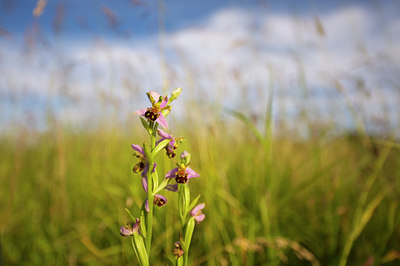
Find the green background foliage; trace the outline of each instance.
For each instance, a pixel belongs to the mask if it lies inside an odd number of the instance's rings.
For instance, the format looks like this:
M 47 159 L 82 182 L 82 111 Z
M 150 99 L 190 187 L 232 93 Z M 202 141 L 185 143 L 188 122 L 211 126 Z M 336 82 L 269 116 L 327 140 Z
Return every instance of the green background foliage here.
M 192 168 L 202 175 L 189 181 L 192 193 L 202 195 L 199 202 L 206 202 L 205 221 L 196 226 L 191 248 L 191 265 L 337 265 L 347 261 L 349 265 L 360 265 L 366 262 L 389 265 L 398 264 L 400 232 L 399 228 L 400 156 L 399 143 L 358 134 L 349 134 L 334 136 L 322 135 L 306 138 L 281 135 L 256 137 L 249 126 L 239 121 L 227 123 L 216 118 L 206 121 L 171 121 L 172 134 L 186 136 L 178 151 L 189 150 L 192 154 Z M 137 264 L 129 239 L 119 236 L 119 227 L 130 219 L 124 210 L 126 207 L 136 216 L 145 197 L 138 174 L 131 173 L 136 162 L 130 144 L 142 143 L 145 137 L 138 118 L 134 117 L 123 130 L 118 126 L 101 126 L 91 131 L 77 132 L 54 124 L 51 130 L 41 133 L 20 130 L 12 136 L 3 136 L 0 142 L 0 245 L 0 265 L 133 265 Z M 179 239 L 178 231 L 180 224 L 177 212 L 177 194 L 165 191 L 169 203 L 161 208 L 155 207 L 152 260 L 157 265 L 172 257 L 173 244 Z M 159 170 L 161 176 L 175 166 L 172 161 L 159 155 Z

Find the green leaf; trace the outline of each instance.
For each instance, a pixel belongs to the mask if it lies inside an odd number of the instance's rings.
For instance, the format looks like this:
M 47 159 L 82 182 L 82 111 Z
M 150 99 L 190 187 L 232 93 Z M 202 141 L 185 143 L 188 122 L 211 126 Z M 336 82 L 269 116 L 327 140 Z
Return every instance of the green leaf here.
M 133 221 L 137 220 L 136 219 L 126 207 L 125 210 Z
M 184 191 L 185 207 L 185 213 L 184 211 L 185 215 L 187 215 L 185 214 L 189 211 L 188 207 L 189 209 L 190 201 L 190 190 L 188 185 L 186 183 L 184 186 Z
M 135 233 L 134 235 L 133 233 L 133 238 L 136 249 L 139 256 L 139 260 L 141 264 L 141 265 L 148 266 L 149 264 L 148 256 L 146 251 L 143 239 L 140 235 Z
M 170 139 L 166 139 L 162 141 L 154 148 L 154 149 L 151 153 L 151 158 L 154 158 L 155 155 L 168 144 L 171 140 Z
M 143 126 L 150 135 L 149 129 L 149 125 L 146 119 L 144 119 L 141 115 L 140 118 Z
M 156 189 L 158 186 L 159 180 L 158 175 L 158 171 L 156 170 L 155 169 L 154 173 L 151 174 L 153 181 L 153 192 L 155 187 Z M 153 194 L 154 195 L 155 195 L 154 191 Z
M 171 179 L 167 179 L 167 178 L 163 180 L 159 186 L 154 189 L 153 194 L 154 195 L 156 194 L 165 188 L 168 184 L 170 180 Z
M 179 266 L 183 266 L 183 257 L 181 257 L 176 260 L 176 265 Z
M 186 211 L 185 198 L 184 187 L 187 185 L 183 184 L 178 184 L 178 189 L 179 187 L 178 194 L 178 208 L 182 225 L 183 226 L 185 222 L 185 217 L 187 212 Z
M 188 256 L 188 253 L 191 242 L 192 237 L 195 225 L 195 221 L 193 217 L 191 218 L 190 218 L 186 226 L 184 241 L 183 252 L 184 250 L 184 256 Z
M 136 246 L 134 242 L 134 238 L 132 236 L 131 241 L 131 243 L 135 254 L 137 259 L 138 259 L 139 263 L 141 263 L 140 259 Z
M 140 231 L 144 238 L 148 237 L 147 236 L 146 231 L 146 223 L 144 207 L 144 202 L 143 204 L 140 216 Z

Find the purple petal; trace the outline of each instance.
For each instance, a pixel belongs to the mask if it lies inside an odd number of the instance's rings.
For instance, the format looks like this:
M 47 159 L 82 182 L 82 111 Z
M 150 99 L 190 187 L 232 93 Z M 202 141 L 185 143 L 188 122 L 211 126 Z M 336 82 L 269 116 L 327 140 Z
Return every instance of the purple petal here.
M 168 185 L 164 188 L 169 191 L 176 192 L 178 191 L 178 184 L 176 183 L 172 185 Z
M 166 129 L 168 129 L 168 124 L 165 118 L 161 112 L 160 115 L 157 119 L 156 122 L 157 122 Z
M 141 116 L 144 116 L 146 111 L 147 111 L 148 108 L 144 108 L 140 109 L 134 112 L 134 114 L 137 114 Z
M 172 140 L 168 143 L 171 148 L 173 149 L 174 146 L 176 142 L 174 138 L 172 138 Z
M 147 178 L 147 174 L 149 169 L 148 163 L 146 163 L 144 170 L 142 172 L 141 176 Z M 155 162 L 153 165 L 153 169 L 152 173 L 156 172 L 155 171 L 155 169 L 157 165 Z M 146 181 L 147 183 L 147 180 Z
M 150 212 L 148 199 L 146 199 L 145 204 L 145 209 L 148 214 Z
M 124 226 L 121 226 L 120 229 L 120 235 L 123 236 L 131 236 L 133 234 L 132 230 L 129 229 Z
M 133 222 L 128 224 L 129 225 L 121 226 L 120 229 L 120 234 L 123 236 L 130 236 L 134 234 L 135 233 L 137 233 L 140 227 L 140 219 L 138 218 L 136 218 L 136 222 L 134 225 Z
M 162 103 L 161 103 L 160 107 L 163 108 L 167 105 L 168 101 L 168 97 L 166 95 L 163 99 Z
M 201 210 L 206 206 L 204 205 L 206 204 L 203 203 L 199 204 L 195 207 L 193 208 L 191 212 L 190 211 L 191 216 L 195 217 L 196 216 L 199 214 L 199 210 L 201 213 Z
M 148 191 L 148 185 L 146 176 L 142 176 L 142 184 L 143 188 L 147 194 Z
M 169 134 L 160 129 L 157 130 L 157 131 L 160 137 L 164 139 L 173 139 L 173 137 Z
M 145 156 L 144 150 L 143 147 L 142 147 L 139 145 L 133 144 L 131 145 L 133 149 L 134 150 L 138 152 L 144 156 Z
M 188 166 L 186 169 L 186 173 L 188 173 L 188 178 L 190 178 L 199 177 L 200 175 L 196 172 L 190 168 Z
M 140 219 L 138 218 L 136 218 L 136 222 L 132 227 L 132 231 L 133 233 L 137 233 L 140 227 Z
M 164 200 L 166 202 L 167 202 L 167 198 L 165 196 L 158 194 L 157 195 L 156 193 L 155 198 L 158 198 Z
M 141 176 L 147 178 L 147 173 L 149 169 L 149 166 L 147 162 L 146 162 L 144 170 L 142 172 Z
M 176 176 L 177 171 L 178 173 L 178 168 L 175 168 L 173 169 L 168 172 L 167 173 L 165 176 L 165 178 L 175 178 Z

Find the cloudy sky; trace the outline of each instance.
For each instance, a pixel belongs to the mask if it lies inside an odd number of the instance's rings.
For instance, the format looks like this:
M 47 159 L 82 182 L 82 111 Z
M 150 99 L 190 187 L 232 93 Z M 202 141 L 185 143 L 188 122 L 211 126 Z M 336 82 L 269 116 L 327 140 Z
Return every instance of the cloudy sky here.
M 159 1 L 121 0 L 117 1 L 73 0 L 26 1 L 0 0 L 0 125 L 3 129 L 12 124 L 27 124 L 31 127 L 44 127 L 47 111 L 51 109 L 58 120 L 78 125 L 86 124 L 107 113 L 118 111 L 123 118 L 146 105 L 143 92 L 150 90 L 167 91 L 182 86 L 184 100 L 212 106 L 216 104 L 243 111 L 250 116 L 263 115 L 268 98 L 273 91 L 274 118 L 278 121 L 299 121 L 303 110 L 307 110 L 310 120 L 333 123 L 336 128 L 353 128 L 361 120 L 371 132 L 399 129 L 400 92 L 400 1 L 281 1 L 221 0 L 187 1 L 183 0 Z

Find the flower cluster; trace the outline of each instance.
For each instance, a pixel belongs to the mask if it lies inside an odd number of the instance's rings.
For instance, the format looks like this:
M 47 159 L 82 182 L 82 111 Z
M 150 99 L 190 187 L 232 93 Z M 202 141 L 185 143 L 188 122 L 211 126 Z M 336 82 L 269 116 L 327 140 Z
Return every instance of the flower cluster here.
M 183 137 L 174 137 L 169 133 L 164 130 L 168 130 L 168 123 L 166 117 L 171 111 L 172 108 L 170 104 L 180 95 L 181 89 L 179 88 L 172 92 L 170 97 L 161 95 L 155 92 L 148 92 L 147 95 L 151 103 L 151 107 L 140 109 L 134 112 L 139 115 L 143 126 L 150 136 L 150 145 L 142 144 L 144 145 L 132 144 L 131 146 L 137 161 L 133 168 L 133 172 L 141 175 L 142 186 L 146 196 L 143 202 L 140 217 L 136 218 L 127 210 L 133 221 L 125 225 L 120 227 L 120 234 L 125 237 L 129 236 L 133 236 L 132 245 L 136 255 L 141 265 L 149 265 L 152 237 L 153 215 L 153 206 L 161 207 L 166 205 L 168 201 L 166 196 L 159 194 L 164 190 L 177 192 L 178 196 L 178 210 L 181 220 L 182 228 L 179 241 L 175 242 L 175 248 L 172 252 L 175 256 L 178 265 L 188 265 L 188 253 L 194 229 L 195 223 L 199 223 L 205 219 L 205 215 L 201 211 L 205 207 L 205 203 L 197 204 L 200 194 L 194 201 L 190 201 L 189 179 L 201 176 L 190 167 L 191 161 L 190 153 L 183 151 L 180 157 L 180 161 L 176 163 L 176 167 L 167 172 L 160 183 L 155 157 L 161 150 L 165 150 L 166 156 L 170 159 L 174 159 L 176 155 L 176 151 L 179 147 L 179 143 L 183 141 Z M 159 125 L 165 129 L 159 129 Z M 181 236 L 183 232 L 183 239 Z

